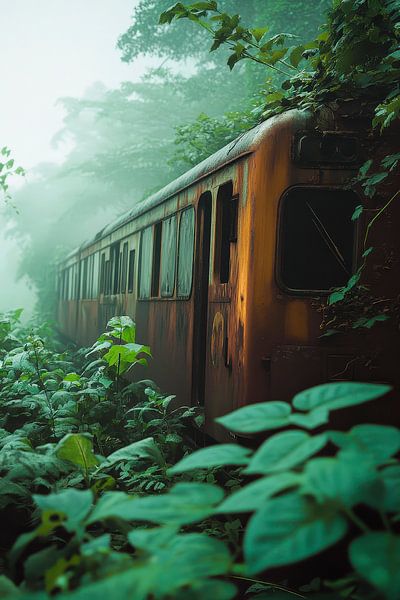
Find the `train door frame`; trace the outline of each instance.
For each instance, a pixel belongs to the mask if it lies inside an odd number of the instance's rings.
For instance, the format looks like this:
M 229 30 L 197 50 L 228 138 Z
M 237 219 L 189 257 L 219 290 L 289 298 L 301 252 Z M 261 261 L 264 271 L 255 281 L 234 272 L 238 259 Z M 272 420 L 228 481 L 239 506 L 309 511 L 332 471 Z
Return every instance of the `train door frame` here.
M 193 343 L 192 386 L 192 395 L 193 403 L 204 406 L 205 398 L 205 387 L 206 375 L 208 314 L 210 275 L 211 253 L 213 200 L 211 191 L 207 190 L 200 195 L 197 206 L 196 243 L 194 289 L 194 320 Z

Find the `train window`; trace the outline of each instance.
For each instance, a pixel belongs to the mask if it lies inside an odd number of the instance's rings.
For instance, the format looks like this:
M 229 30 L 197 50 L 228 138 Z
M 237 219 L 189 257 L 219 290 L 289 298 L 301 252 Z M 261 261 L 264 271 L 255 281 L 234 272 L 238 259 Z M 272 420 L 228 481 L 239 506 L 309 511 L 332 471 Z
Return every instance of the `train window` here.
M 178 259 L 177 294 L 179 298 L 187 298 L 190 296 L 192 285 L 193 259 L 194 243 L 194 223 L 195 217 L 193 208 L 190 208 L 183 211 L 180 219 L 179 234 Z
M 154 229 L 153 257 L 152 271 L 152 275 L 151 296 L 156 297 L 159 295 L 160 279 L 161 248 L 162 228 L 162 222 L 155 224 Z
M 99 291 L 99 254 L 97 251 L 94 255 L 93 262 L 93 277 L 92 294 L 92 298 L 97 298 Z
M 175 215 L 164 221 L 163 228 L 161 256 L 161 297 L 170 297 L 174 294 L 175 279 L 176 257 L 177 220 L 177 216 Z
M 353 271 L 353 257 L 355 226 L 351 219 L 355 206 L 360 202 L 353 191 L 311 188 L 297 188 L 288 192 L 283 199 L 281 211 L 279 261 L 279 279 L 286 291 L 301 292 L 329 291 L 331 288 L 345 285 Z
M 88 260 L 86 257 L 81 263 L 81 299 L 85 299 L 89 296 L 87 296 L 88 288 Z
M 141 232 L 140 257 L 139 280 L 139 296 L 142 300 L 150 297 L 152 277 L 151 279 L 151 272 L 153 253 L 153 226 L 149 226 Z
M 103 294 L 105 293 L 105 280 L 106 282 L 105 274 L 106 270 L 105 266 L 106 262 L 105 257 L 105 252 L 101 254 L 100 275 L 100 293 Z
M 128 293 L 132 293 L 134 290 L 134 279 L 135 257 L 135 250 L 130 250 L 129 255 L 129 261 L 128 282 Z
M 112 278 L 111 280 L 112 275 L 111 262 L 110 260 L 106 260 L 105 265 L 105 292 L 104 290 L 105 295 L 110 295 L 111 293 L 111 284 Z
M 110 276 L 111 280 L 110 291 L 111 294 L 117 294 L 119 290 L 119 283 L 120 261 L 120 253 L 119 248 L 120 246 L 119 241 L 111 246 L 110 254 L 111 264 L 111 271 Z
M 219 283 L 226 283 L 229 281 L 230 267 L 230 250 L 232 242 L 236 242 L 237 232 L 237 197 L 233 197 L 233 188 L 231 181 L 220 186 L 218 191 L 217 200 L 217 226 L 216 249 L 216 268 L 218 275 Z
M 123 295 L 126 291 L 127 282 L 128 258 L 128 242 L 125 242 L 123 246 L 122 256 L 121 263 L 121 280 L 120 291 Z

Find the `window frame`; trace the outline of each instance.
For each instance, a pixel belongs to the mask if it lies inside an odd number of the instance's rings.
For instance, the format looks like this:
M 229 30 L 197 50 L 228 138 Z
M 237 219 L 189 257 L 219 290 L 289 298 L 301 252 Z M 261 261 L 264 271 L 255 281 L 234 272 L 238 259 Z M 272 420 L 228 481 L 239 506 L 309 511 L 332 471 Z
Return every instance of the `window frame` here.
M 177 245 L 176 268 L 176 273 L 175 294 L 176 300 L 190 300 L 193 292 L 194 268 L 194 260 L 196 240 L 196 211 L 194 205 L 189 205 L 179 212 L 179 223 L 177 235 Z M 179 294 L 179 270 L 180 248 L 180 238 L 181 234 L 182 218 L 185 212 L 192 210 L 193 216 L 193 237 L 192 256 L 191 279 L 191 283 L 190 288 L 188 294 L 184 295 Z
M 159 288 L 159 293 L 160 299 L 166 300 L 171 299 L 175 299 L 175 295 L 177 287 L 178 256 L 178 246 L 179 232 L 180 216 L 180 212 L 174 212 L 162 221 L 163 225 L 163 234 L 161 240 L 160 265 Z M 163 265 L 163 241 L 165 238 L 165 223 L 172 221 L 173 219 L 175 222 L 175 227 L 174 231 L 175 239 L 175 255 L 173 277 L 173 282 L 172 289 L 171 293 L 166 293 L 163 289 L 162 285 Z
M 295 185 L 286 189 L 279 198 L 276 237 L 274 274 L 275 272 L 275 282 L 278 288 L 287 295 L 292 297 L 307 298 L 318 296 L 329 296 L 334 288 L 326 289 L 304 289 L 290 288 L 284 283 L 282 275 L 283 267 L 283 250 L 284 208 L 287 197 L 294 191 L 315 190 L 334 192 L 352 192 L 359 205 L 362 201 L 360 195 L 353 189 L 345 189 L 344 187 L 316 185 Z M 359 224 L 356 220 L 354 224 L 353 246 L 352 253 L 352 266 L 349 278 L 354 274 L 357 264 L 357 249 L 359 245 Z

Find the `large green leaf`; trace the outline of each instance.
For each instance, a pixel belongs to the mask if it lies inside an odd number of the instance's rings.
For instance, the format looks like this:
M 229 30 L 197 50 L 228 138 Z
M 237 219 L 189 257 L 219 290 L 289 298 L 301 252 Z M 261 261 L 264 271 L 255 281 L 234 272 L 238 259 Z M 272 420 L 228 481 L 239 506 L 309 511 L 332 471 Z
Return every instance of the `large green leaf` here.
M 91 439 L 81 434 L 68 434 L 62 438 L 55 448 L 55 452 L 58 458 L 68 461 L 82 468 L 87 472 L 91 467 L 95 467 L 99 462 L 93 452 L 93 447 Z
M 101 498 L 90 517 L 88 522 L 109 518 L 118 518 L 130 521 L 134 520 L 173 525 L 188 524 L 202 520 L 214 512 L 216 506 L 222 499 L 224 494 L 222 489 L 211 484 L 182 482 L 175 485 L 168 493 L 138 498 L 133 498 L 121 492 L 108 492 Z
M 267 499 L 282 491 L 292 487 L 298 486 L 302 480 L 302 476 L 296 473 L 289 472 L 285 473 L 280 473 L 263 478 L 248 484 L 226 498 L 217 508 L 217 513 L 230 513 L 249 512 L 257 510 L 262 507 Z
M 185 457 L 170 469 L 169 473 L 173 474 L 180 473 L 197 469 L 207 469 L 227 465 L 246 465 L 249 461 L 248 457 L 251 452 L 251 450 L 236 444 L 222 444 L 201 449 Z
M 335 383 L 323 384 L 303 391 L 297 394 L 293 399 L 293 405 L 296 409 L 304 411 L 309 411 L 322 406 L 332 410 L 338 409 L 360 404 L 377 398 L 387 393 L 392 387 L 382 384 L 363 383 L 351 382 L 339 382 Z
M 394 513 L 399 511 L 400 507 L 400 465 L 396 464 L 387 467 L 381 471 L 381 476 L 383 480 L 384 488 L 383 506 L 382 507 L 385 511 Z
M 56 522 L 54 516 L 65 517 L 60 519 L 64 527 L 70 531 L 74 531 L 83 521 L 88 514 L 92 506 L 93 500 L 93 496 L 91 490 L 78 490 L 70 488 L 57 493 L 46 495 L 34 495 L 33 499 L 42 512 L 42 519 L 44 516 L 47 520 Z
M 282 566 L 296 562 L 316 554 L 334 544 L 344 536 L 347 530 L 347 521 L 342 516 L 328 512 L 316 511 L 314 505 L 300 494 L 293 492 L 267 501 L 261 509 L 253 515 L 249 522 L 244 539 L 244 552 L 249 574 L 254 574 L 262 571 L 267 568 Z
M 164 459 L 157 445 L 152 437 L 149 437 L 135 442 L 116 451 L 107 457 L 105 461 L 100 466 L 100 468 L 108 467 L 118 462 L 142 459 L 151 459 L 155 464 L 164 465 Z
M 289 404 L 284 402 L 264 402 L 243 407 L 215 420 L 229 430 L 240 433 L 255 433 L 267 430 L 280 428 L 289 424 L 288 416 L 291 414 L 291 408 Z
M 322 406 L 315 409 L 307 413 L 293 413 L 289 416 L 289 420 L 290 424 L 299 426 L 308 429 L 314 429 L 322 425 L 327 423 L 329 419 L 329 411 L 326 407 Z
M 126 509 L 129 514 L 129 504 L 133 502 L 136 496 L 130 495 L 121 491 L 108 491 L 101 496 L 97 502 L 92 512 L 86 521 L 89 524 L 109 518 L 117 517 L 124 518 Z M 123 517 L 120 517 L 121 513 Z
M 386 600 L 397 600 L 400 596 L 400 536 L 392 534 L 388 532 L 370 532 L 358 538 L 352 542 L 349 548 L 349 556 L 352 564 L 356 571 L 367 581 L 376 588 L 384 593 Z
M 197 599 L 210 598 L 214 600 L 229 600 L 236 595 L 235 586 L 210 578 L 227 574 L 231 566 L 231 558 L 228 550 L 222 542 L 199 533 L 164 535 L 165 531 L 161 530 L 157 533 L 152 529 L 150 534 L 153 538 L 151 545 L 142 550 L 142 531 L 133 530 L 128 536 L 131 543 L 139 549 L 138 558 L 127 571 L 82 587 L 77 591 L 67 595 L 73 600 L 101 600 L 106 596 L 118 600 L 130 598 L 137 600 L 146 600 L 150 598 L 193 598 Z
M 304 431 L 286 431 L 274 435 L 263 443 L 253 457 L 245 472 L 251 474 L 261 473 L 268 474 L 290 469 L 302 463 L 308 458 L 320 450 L 327 442 L 327 436 L 323 434 L 312 436 Z
M 343 448 L 341 455 L 350 457 L 354 453 L 361 453 L 367 456 L 371 457 L 372 461 L 378 464 L 384 463 L 389 458 L 395 454 L 400 450 L 400 430 L 394 427 L 372 424 L 361 424 L 352 428 L 348 434 L 340 432 L 330 432 L 330 438 L 336 443 Z
M 314 496 L 320 502 L 331 500 L 348 508 L 361 502 L 367 504 L 374 503 L 383 496 L 383 484 L 377 472 L 368 461 L 363 460 L 362 456 L 354 457 L 353 461 L 335 458 L 315 458 L 307 463 L 304 473 L 304 484 L 303 491 Z

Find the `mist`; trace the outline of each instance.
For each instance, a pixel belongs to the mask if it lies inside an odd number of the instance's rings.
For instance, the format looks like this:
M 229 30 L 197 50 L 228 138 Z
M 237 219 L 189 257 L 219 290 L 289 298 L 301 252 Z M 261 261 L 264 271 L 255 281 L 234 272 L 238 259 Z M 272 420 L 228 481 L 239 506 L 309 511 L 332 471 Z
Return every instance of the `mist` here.
M 185 28 L 175 25 L 164 28 L 158 25 L 159 14 L 169 6 L 169 0 L 155 2 L 88 0 L 83 4 L 77 0 L 44 0 L 35 4 L 17 0 L 11 6 L 0 0 L 2 19 L 0 25 L 0 50 L 7 63 L 0 100 L 0 146 L 10 148 L 12 159 L 27 171 L 24 177 L 11 175 L 8 179 L 10 198 L 3 201 L 0 216 L 1 280 L 0 311 L 23 306 L 26 317 L 36 313 L 51 317 L 54 312 L 55 265 L 58 261 L 122 212 L 163 186 L 256 123 L 270 85 L 281 82 L 277 72 L 266 80 L 264 66 L 247 63 L 230 73 L 226 66 L 227 50 L 210 53 L 206 33 L 189 22 Z M 286 28 L 287 12 L 272 2 L 269 12 L 261 1 L 253 0 L 244 6 L 236 0 L 226 0 L 220 4 L 229 10 L 240 8 L 244 23 L 262 25 L 268 16 L 272 33 Z M 299 38 L 307 38 L 311 30 L 316 33 L 329 0 L 321 0 L 317 12 L 308 7 L 292 9 L 292 27 Z

